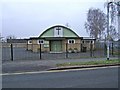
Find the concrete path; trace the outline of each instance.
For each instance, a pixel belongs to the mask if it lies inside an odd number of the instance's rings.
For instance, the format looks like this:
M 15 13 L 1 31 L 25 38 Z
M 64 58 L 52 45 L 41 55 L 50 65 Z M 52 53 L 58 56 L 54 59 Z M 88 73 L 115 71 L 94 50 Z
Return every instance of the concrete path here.
M 15 61 L 16 60 L 12 61 L 6 61 L 2 62 L 2 72 L 5 73 L 9 73 L 20 72 L 35 71 L 43 71 L 47 70 L 51 68 L 55 68 L 56 67 L 56 63 L 57 64 L 68 62 L 82 62 L 91 61 L 102 60 L 106 60 L 106 58 L 88 58 L 86 59 L 68 59 L 54 60 L 21 60 L 17 61 L 19 60 Z M 112 59 L 117 59 L 117 57 L 111 57 L 113 58 L 109 58 Z

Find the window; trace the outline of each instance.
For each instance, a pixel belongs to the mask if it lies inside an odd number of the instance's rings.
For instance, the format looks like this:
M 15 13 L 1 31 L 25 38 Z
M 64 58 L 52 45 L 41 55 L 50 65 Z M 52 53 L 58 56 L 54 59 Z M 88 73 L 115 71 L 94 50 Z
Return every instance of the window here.
M 38 40 L 38 42 L 37 40 L 38 44 L 44 44 L 44 40 Z
M 32 44 L 32 40 L 28 40 L 28 44 Z
M 73 39 L 69 39 L 68 42 L 70 44 L 74 44 L 75 42 L 75 40 Z
M 91 42 L 87 40 L 86 43 L 90 43 Z

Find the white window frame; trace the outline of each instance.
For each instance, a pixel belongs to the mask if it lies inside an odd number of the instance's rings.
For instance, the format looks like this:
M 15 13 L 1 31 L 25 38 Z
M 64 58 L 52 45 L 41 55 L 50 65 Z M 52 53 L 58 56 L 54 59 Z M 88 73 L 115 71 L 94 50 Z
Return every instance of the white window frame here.
M 38 42 L 36 43 L 40 44 L 44 44 L 44 40 L 42 39 L 36 41 Z M 43 41 L 43 43 L 40 42 Z
M 28 44 L 32 44 L 32 40 L 28 40 Z
M 69 44 L 75 44 L 75 39 L 68 39 L 68 44 Z M 70 42 L 71 40 L 71 43 Z M 73 43 L 72 42 L 73 40 Z

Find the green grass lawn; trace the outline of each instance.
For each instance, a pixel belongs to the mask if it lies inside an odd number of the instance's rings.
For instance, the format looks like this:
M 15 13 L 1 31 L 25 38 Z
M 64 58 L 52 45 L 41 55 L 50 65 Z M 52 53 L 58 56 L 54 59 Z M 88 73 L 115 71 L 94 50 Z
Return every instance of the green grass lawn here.
M 77 66 L 82 65 L 102 65 L 115 64 L 120 64 L 120 59 L 116 59 L 112 60 L 103 60 L 95 61 L 81 62 L 67 62 L 69 63 L 56 64 L 56 66 L 74 66 L 79 65 Z

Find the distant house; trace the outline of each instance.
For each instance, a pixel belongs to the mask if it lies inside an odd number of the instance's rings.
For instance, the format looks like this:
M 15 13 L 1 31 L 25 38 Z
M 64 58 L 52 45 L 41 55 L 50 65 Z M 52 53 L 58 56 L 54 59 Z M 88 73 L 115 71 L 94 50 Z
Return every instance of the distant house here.
M 25 39 L 7 39 L 7 43 L 5 44 L 6 43 L 2 43 L 6 45 L 2 45 L 5 46 L 10 47 L 10 44 L 13 44 L 14 47 L 19 47 L 26 48 L 27 42 L 27 40 Z
M 81 44 L 83 48 L 86 47 L 86 50 L 90 50 L 92 44 L 92 49 L 96 48 L 95 47 L 95 41 L 96 39 L 95 38 L 87 37 L 83 37 L 82 41 L 81 39 L 82 43 L 83 44 Z
M 66 52 L 67 49 L 67 51 L 71 50 L 74 51 L 72 50 L 77 50 L 77 52 L 81 52 L 83 49 L 84 48 L 86 47 L 87 50 L 91 49 L 90 48 L 90 43 L 94 46 L 95 39 L 91 38 L 86 38 L 78 36 L 73 30 L 65 26 L 61 25 L 56 25 L 51 27 L 50 27 L 47 29 L 41 34 L 40 35 L 39 37 L 30 37 L 27 42 L 27 50 L 30 50 L 34 52 L 38 52 L 40 49 L 40 43 L 41 45 L 41 50 L 44 52 L 49 52 L 53 53 Z
M 7 39 L 7 43 L 27 43 L 27 40 L 23 39 Z

